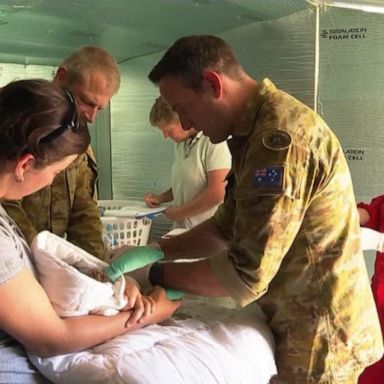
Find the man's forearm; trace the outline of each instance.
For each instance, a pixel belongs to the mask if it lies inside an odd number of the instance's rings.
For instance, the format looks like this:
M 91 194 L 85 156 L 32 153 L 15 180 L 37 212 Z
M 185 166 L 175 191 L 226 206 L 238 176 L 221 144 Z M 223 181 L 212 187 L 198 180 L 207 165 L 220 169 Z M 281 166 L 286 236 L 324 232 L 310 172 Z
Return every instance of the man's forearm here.
M 159 240 L 159 244 L 165 255 L 165 260 L 183 259 L 206 258 L 214 256 L 226 249 L 228 241 L 219 230 L 213 218 L 211 218 L 188 231 L 187 232 L 169 239 Z
M 230 295 L 221 284 L 217 277 L 212 270 L 208 260 L 203 261 L 188 263 L 166 263 L 162 265 L 163 269 L 162 284 L 165 287 L 171 288 L 197 295 L 213 297 L 225 297 Z

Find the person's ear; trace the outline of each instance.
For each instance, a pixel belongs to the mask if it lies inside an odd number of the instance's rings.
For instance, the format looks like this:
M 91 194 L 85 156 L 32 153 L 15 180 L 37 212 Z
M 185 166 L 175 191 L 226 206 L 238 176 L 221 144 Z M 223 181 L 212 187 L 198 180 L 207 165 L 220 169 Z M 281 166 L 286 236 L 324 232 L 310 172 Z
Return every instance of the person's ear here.
M 203 73 L 203 82 L 205 87 L 207 87 L 210 92 L 212 92 L 215 98 L 219 98 L 222 94 L 223 86 L 222 80 L 220 76 L 217 72 L 209 70 L 205 70 Z
M 57 85 L 61 87 L 65 85 L 66 83 L 68 72 L 68 70 L 64 67 L 60 66 L 57 70 L 53 80 L 53 82 Z
M 35 158 L 32 154 L 26 154 L 24 155 L 23 155 L 17 160 L 14 171 L 15 176 L 15 180 L 18 182 L 22 182 L 24 179 L 24 175 L 26 170 L 34 166 L 34 162 Z

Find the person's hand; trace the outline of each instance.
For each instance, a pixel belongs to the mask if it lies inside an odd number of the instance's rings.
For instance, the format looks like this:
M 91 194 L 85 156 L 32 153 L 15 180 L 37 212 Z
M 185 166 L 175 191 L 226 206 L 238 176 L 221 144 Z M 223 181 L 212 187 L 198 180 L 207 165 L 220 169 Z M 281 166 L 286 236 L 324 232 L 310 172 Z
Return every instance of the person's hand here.
M 165 289 L 157 285 L 150 294 L 149 296 L 153 299 L 156 305 L 157 322 L 163 321 L 172 316 L 172 315 L 180 306 L 183 300 L 170 300 L 167 298 Z
M 185 219 L 185 215 L 184 215 L 179 207 L 171 207 L 169 208 L 168 208 L 163 212 L 167 217 L 169 219 L 177 222 L 181 221 Z
M 129 310 L 134 309 L 137 303 L 137 302 L 141 300 L 141 295 L 140 288 L 138 284 L 133 278 L 125 276 L 125 280 L 126 284 L 125 287 L 124 294 L 128 300 L 126 306 L 122 309 L 125 310 Z
M 126 283 L 125 294 L 128 300 L 127 305 L 121 311 L 131 311 L 131 314 L 127 323 L 127 325 L 133 324 L 137 322 L 142 323 L 149 315 L 153 313 L 156 307 L 155 300 L 151 297 L 142 295 L 137 284 L 132 278 L 126 277 Z
M 144 200 L 146 204 L 149 208 L 154 208 L 158 207 L 161 203 L 160 198 L 160 196 L 155 194 L 149 193 L 148 193 L 144 196 Z

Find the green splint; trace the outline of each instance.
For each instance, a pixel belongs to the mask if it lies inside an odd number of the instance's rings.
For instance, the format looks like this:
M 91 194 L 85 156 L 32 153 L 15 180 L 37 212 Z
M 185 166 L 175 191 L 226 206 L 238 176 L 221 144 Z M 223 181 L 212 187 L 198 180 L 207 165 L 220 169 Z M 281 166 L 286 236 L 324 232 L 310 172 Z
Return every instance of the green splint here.
M 164 258 L 164 253 L 154 248 L 142 246 L 133 248 L 125 252 L 119 256 L 106 268 L 105 267 L 105 272 L 109 278 L 112 282 L 116 281 L 119 277 L 126 273 L 130 272 L 156 262 Z
M 183 298 L 184 297 L 184 293 L 183 292 L 171 289 L 167 289 L 165 290 L 166 294 L 166 297 L 170 300 L 179 300 Z

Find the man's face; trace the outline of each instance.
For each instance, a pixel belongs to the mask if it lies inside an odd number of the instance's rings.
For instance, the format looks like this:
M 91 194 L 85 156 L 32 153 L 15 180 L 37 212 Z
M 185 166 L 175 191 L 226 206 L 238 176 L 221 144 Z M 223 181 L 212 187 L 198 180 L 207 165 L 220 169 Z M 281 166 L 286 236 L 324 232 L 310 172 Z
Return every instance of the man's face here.
M 212 143 L 218 143 L 226 140 L 230 133 L 231 122 L 225 117 L 226 113 L 222 106 L 222 102 L 221 98 L 216 96 L 208 83 L 204 79 L 201 91 L 195 91 L 194 89 L 186 87 L 183 81 L 171 76 L 167 76 L 160 80 L 159 85 L 160 94 L 170 105 L 179 116 L 182 127 L 185 131 L 194 128 L 198 131 L 203 131 L 204 135 L 209 137 Z
M 103 73 L 97 70 L 89 72 L 85 77 L 83 82 L 74 82 L 71 84 L 67 85 L 71 90 L 75 98 L 80 114 L 85 118 L 87 122 L 92 123 L 94 122 L 98 111 L 106 107 L 114 93 L 114 85 L 109 83 Z

